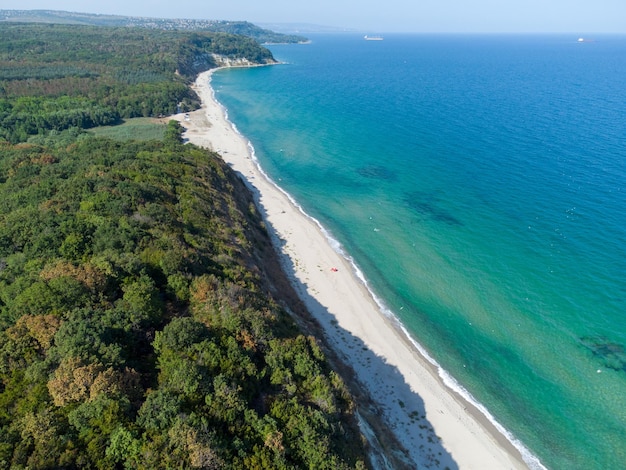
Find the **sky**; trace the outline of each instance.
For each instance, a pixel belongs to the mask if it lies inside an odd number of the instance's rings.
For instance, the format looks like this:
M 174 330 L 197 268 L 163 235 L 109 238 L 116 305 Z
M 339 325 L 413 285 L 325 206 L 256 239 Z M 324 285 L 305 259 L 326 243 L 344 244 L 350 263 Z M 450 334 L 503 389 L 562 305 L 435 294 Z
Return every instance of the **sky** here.
M 527 33 L 626 33 L 626 0 L 310 0 L 306 2 L 286 0 L 109 0 L 102 2 L 79 0 L 0 0 L 0 9 L 42 9 L 135 16 L 229 20 L 245 20 L 254 23 L 304 23 L 343 28 L 376 33 L 388 32 Z

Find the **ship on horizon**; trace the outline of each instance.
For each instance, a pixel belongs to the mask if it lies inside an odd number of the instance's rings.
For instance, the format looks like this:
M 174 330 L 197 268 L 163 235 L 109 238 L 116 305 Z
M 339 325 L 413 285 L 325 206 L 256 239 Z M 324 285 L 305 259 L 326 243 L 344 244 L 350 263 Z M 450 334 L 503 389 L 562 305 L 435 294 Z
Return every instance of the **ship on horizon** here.
M 364 38 L 365 40 L 372 41 L 382 41 L 384 38 L 381 36 L 371 36 L 365 35 Z

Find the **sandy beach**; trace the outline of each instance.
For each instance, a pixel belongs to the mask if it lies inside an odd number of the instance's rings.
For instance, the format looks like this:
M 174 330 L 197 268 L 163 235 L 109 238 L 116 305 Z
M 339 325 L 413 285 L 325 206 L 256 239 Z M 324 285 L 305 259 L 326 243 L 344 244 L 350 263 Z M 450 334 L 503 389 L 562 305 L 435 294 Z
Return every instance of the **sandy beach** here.
M 368 412 L 379 416 L 406 451 L 407 467 L 465 469 L 499 469 L 528 468 L 517 449 L 472 405 L 445 385 L 432 364 L 422 357 L 393 321 L 385 316 L 351 263 L 335 250 L 320 226 L 304 214 L 293 201 L 260 171 L 251 155 L 248 143 L 225 118 L 224 110 L 215 99 L 210 84 L 211 71 L 199 75 L 194 87 L 203 102 L 202 110 L 176 116 L 186 130 L 184 137 L 193 143 L 219 153 L 247 182 L 256 195 L 257 201 L 283 258 L 284 268 L 310 312 L 322 327 L 328 343 L 342 361 L 353 369 L 359 384 L 376 403 Z

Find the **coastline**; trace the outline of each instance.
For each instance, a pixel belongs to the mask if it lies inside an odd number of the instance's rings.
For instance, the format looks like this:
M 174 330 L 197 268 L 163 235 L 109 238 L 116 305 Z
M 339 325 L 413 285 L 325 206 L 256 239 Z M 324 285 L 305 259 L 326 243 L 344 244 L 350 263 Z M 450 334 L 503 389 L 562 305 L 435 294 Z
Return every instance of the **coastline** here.
M 363 276 L 318 223 L 305 214 L 293 200 L 264 174 L 257 164 L 251 147 L 227 119 L 224 109 L 215 99 L 210 83 L 212 70 L 199 75 L 193 87 L 202 100 L 202 108 L 194 112 L 175 116 L 186 129 L 184 137 L 194 144 L 216 151 L 248 184 L 267 223 L 287 274 L 311 314 L 322 327 L 327 342 L 339 359 L 353 370 L 358 383 L 374 401 L 376 408 L 368 411 L 384 421 L 404 448 L 409 461 L 428 468 L 528 468 L 531 463 L 525 463 L 520 452 L 510 441 L 477 407 L 444 383 L 439 368 L 419 351 L 396 321 L 386 313 L 368 289 Z

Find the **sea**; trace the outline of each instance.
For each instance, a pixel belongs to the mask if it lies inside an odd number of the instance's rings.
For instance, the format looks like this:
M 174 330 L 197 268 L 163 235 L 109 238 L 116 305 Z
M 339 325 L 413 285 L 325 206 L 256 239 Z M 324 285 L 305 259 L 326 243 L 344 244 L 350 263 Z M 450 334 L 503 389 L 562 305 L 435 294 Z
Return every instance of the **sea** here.
M 267 46 L 282 64 L 268 67 L 220 70 L 211 79 L 216 96 L 241 134 L 247 138 L 262 169 L 298 202 L 306 213 L 323 225 L 364 275 L 375 296 L 437 364 L 448 385 L 481 405 L 523 451 L 529 466 L 556 469 L 626 469 L 626 36 L 601 35 L 580 39 L 575 35 L 429 35 L 386 34 L 383 41 L 366 41 L 361 33 L 311 34 L 309 44 Z

